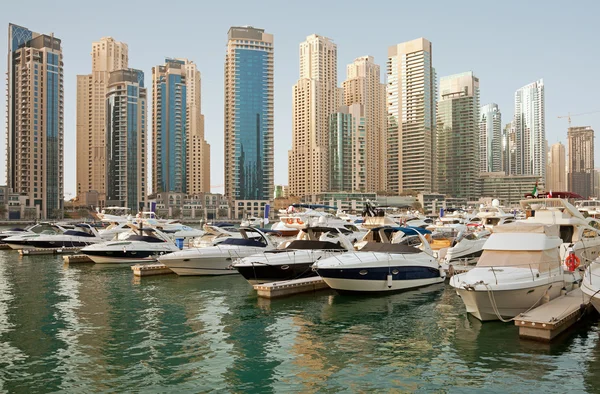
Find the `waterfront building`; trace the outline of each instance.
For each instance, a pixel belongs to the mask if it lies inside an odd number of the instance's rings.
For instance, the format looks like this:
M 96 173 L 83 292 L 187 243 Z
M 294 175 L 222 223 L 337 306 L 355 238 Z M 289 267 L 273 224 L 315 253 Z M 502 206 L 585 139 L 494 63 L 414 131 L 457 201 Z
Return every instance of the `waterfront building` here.
M 479 80 L 471 71 L 440 78 L 440 98 L 438 102 L 437 117 L 436 153 L 437 163 L 437 192 L 456 198 L 474 199 L 477 195 L 477 179 L 480 171 L 479 150 L 480 120 L 479 116 L 480 106 Z
M 544 87 L 543 78 L 517 90 L 515 94 L 515 113 L 513 123 L 515 129 L 516 147 L 516 157 L 515 174 L 522 175 L 537 175 L 540 179 L 540 183 L 544 186 L 546 179 L 546 162 L 547 156 L 546 152 L 547 146 L 545 132 L 545 108 Z
M 479 133 L 479 149 L 480 161 L 479 172 L 496 172 L 503 171 L 502 160 L 502 133 L 502 128 L 501 113 L 497 104 L 491 103 L 481 107 L 480 112 Z
M 566 154 L 564 145 L 559 142 L 551 146 L 548 152 L 548 159 L 546 179 L 546 189 L 549 191 L 570 191 L 567 186 L 566 169 Z
M 597 198 L 600 197 L 600 169 L 596 168 L 594 171 L 594 191 L 593 195 Z
M 355 104 L 361 104 L 364 110 L 365 138 L 365 157 L 366 169 L 364 190 L 368 192 L 384 191 L 387 187 L 387 166 L 386 97 L 386 91 L 385 84 L 381 83 L 380 65 L 375 64 L 373 56 L 361 56 L 347 66 L 347 79 L 342 83 L 343 91 L 343 105 L 348 106 Z M 331 185 L 330 190 L 337 190 Z
M 292 127 L 292 148 L 288 153 L 288 177 L 291 195 L 299 197 L 321 193 L 329 190 L 329 156 L 328 152 L 329 142 L 329 129 L 330 115 L 340 107 L 342 102 L 342 89 L 337 87 L 337 47 L 331 39 L 314 34 L 307 37 L 306 41 L 300 44 L 300 72 L 299 79 L 293 88 Z
M 432 45 L 427 39 L 421 38 L 388 47 L 387 79 L 388 155 L 388 191 L 399 193 L 406 189 L 421 191 L 432 191 L 434 187 L 436 92 L 436 77 L 432 62 Z
M 274 195 L 273 197 L 274 199 L 281 198 L 288 198 L 289 196 L 289 186 L 285 185 L 275 185 Z
M 506 124 L 502 132 L 502 170 L 507 174 L 516 174 L 516 135 L 514 127 L 512 122 Z
M 36 210 L 41 218 L 62 218 L 64 195 L 63 144 L 64 122 L 63 59 L 61 41 L 52 34 L 47 35 L 34 32 L 24 27 L 9 24 L 8 33 L 7 112 L 6 180 L 8 188 L 22 196 L 26 196 L 26 206 Z
M 579 194 L 587 199 L 594 195 L 594 130 L 588 125 L 583 127 L 568 127 L 569 165 L 568 183 L 569 191 Z
M 106 93 L 110 73 L 114 71 L 128 68 L 128 45 L 117 41 L 111 37 L 103 37 L 97 42 L 92 43 L 92 69 L 90 74 L 82 75 L 77 75 L 77 112 L 76 119 L 77 160 L 76 164 L 77 196 L 80 204 L 86 206 L 104 206 L 106 181 L 106 118 Z
M 341 106 L 338 111 L 330 115 L 329 145 L 328 149 L 329 157 L 329 191 L 354 191 L 367 192 L 367 123 L 365 117 L 364 106 L 360 104 L 353 104 L 349 106 Z
M 329 192 L 320 193 L 315 195 L 307 196 L 302 201 L 306 203 L 325 205 L 348 212 L 362 212 L 366 202 L 373 202 L 377 200 L 377 196 L 376 193 L 368 192 L 357 192 L 335 191 L 327 191 Z
M 106 205 L 129 207 L 133 213 L 143 210 L 145 205 L 147 192 L 147 160 L 146 129 L 147 107 L 147 91 L 144 85 L 144 74 L 141 70 L 127 69 L 110 72 L 106 94 L 106 154 Z
M 153 137 L 153 192 L 197 193 L 210 191 L 210 148 L 204 138 L 204 117 L 201 112 L 201 83 L 200 74 L 195 63 L 186 59 L 176 59 L 166 58 L 164 64 L 153 67 L 153 103 L 152 133 Z
M 225 125 L 224 146 L 225 196 L 233 201 L 256 201 L 259 206 L 272 198 L 274 187 L 274 151 L 273 138 L 274 85 L 273 72 L 274 42 L 273 35 L 265 33 L 264 29 L 260 29 L 249 27 L 231 27 L 228 33 L 228 40 L 225 64 Z
M 508 175 L 503 172 L 497 172 L 493 173 L 480 173 L 480 196 L 483 198 L 488 197 L 500 200 L 501 205 L 507 206 L 515 206 L 519 204 L 519 201 L 523 199 L 525 194 L 532 192 L 537 182 L 539 183 L 540 177 L 536 175 Z

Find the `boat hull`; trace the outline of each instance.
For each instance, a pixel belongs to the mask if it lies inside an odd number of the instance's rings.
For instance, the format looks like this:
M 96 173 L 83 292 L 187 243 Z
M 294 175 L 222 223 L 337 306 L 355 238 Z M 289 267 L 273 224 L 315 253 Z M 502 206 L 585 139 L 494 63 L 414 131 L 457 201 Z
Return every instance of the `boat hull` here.
M 470 290 L 463 288 L 457 288 L 456 291 L 461 298 L 465 305 L 467 312 L 482 321 L 488 321 L 499 320 L 498 314 L 504 319 L 511 319 L 543 303 L 551 300 L 561 295 L 561 290 L 564 285 L 564 281 L 555 282 L 550 285 L 547 283 L 538 285 L 534 287 L 505 290 L 482 289 Z
M 290 280 L 317 276 L 317 273 L 312 271 L 313 261 L 305 263 L 287 264 L 267 265 L 259 263 L 253 265 L 235 266 L 235 268 L 251 285 L 273 282 L 285 281 Z
M 127 252 L 119 251 L 110 252 L 100 251 L 82 251 L 82 253 L 88 256 L 95 264 L 128 264 L 145 263 L 156 262 L 159 256 L 159 254 L 155 251 L 125 251 Z
M 169 259 L 161 260 L 166 266 L 178 275 L 183 276 L 208 276 L 229 275 L 238 274 L 238 271 L 230 267 L 232 262 L 231 258 L 227 257 L 209 257 L 205 258 Z

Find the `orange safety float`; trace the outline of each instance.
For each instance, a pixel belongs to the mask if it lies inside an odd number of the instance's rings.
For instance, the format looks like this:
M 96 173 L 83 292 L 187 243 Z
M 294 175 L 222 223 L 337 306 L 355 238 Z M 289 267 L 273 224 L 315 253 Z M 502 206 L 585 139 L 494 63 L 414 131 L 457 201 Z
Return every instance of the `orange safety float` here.
M 579 267 L 580 263 L 580 259 L 573 253 L 569 254 L 565 260 L 565 264 L 567 268 L 569 271 L 573 271 Z
M 293 218 L 288 218 L 287 220 L 287 224 L 293 224 L 294 222 Z
M 297 218 L 297 223 L 301 225 L 305 223 L 299 218 Z

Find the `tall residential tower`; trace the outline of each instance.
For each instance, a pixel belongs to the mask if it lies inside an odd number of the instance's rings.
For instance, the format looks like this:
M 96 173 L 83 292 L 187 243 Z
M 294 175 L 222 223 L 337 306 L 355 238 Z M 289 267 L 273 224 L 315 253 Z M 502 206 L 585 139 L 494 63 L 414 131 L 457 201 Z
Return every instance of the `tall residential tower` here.
M 480 172 L 498 172 L 502 171 L 502 128 L 501 113 L 496 103 L 490 103 L 480 108 L 479 135 Z
M 9 24 L 8 33 L 7 111 L 7 139 L 6 174 L 7 186 L 15 192 L 27 197 L 26 206 L 37 209 L 41 218 L 60 218 L 63 207 L 64 189 L 63 141 L 64 121 L 63 62 L 61 40 L 53 36 L 36 33 L 17 25 Z
M 111 72 L 128 68 L 128 44 L 116 41 L 111 37 L 103 37 L 97 42 L 92 43 L 92 70 L 91 74 L 77 76 L 77 115 L 76 119 L 77 159 L 76 173 L 77 183 L 77 195 L 81 204 L 86 205 L 104 205 L 106 189 L 106 133 L 105 129 L 106 125 L 106 94 L 109 78 Z M 97 192 L 98 201 L 88 198 L 88 192 Z
M 274 147 L 273 142 L 274 87 L 273 68 L 274 44 L 273 35 L 265 33 L 263 29 L 248 27 L 230 27 L 228 34 L 228 41 L 225 62 L 225 128 L 224 143 L 225 196 L 231 200 L 247 200 L 246 204 L 254 204 L 248 200 L 265 202 L 272 198 L 274 187 Z
M 477 180 L 480 172 L 479 149 L 479 119 L 480 103 L 479 80 L 471 71 L 440 78 L 440 99 L 438 103 L 436 144 L 437 150 L 437 192 L 457 198 L 477 199 Z
M 565 191 L 570 190 L 567 188 L 566 169 L 566 159 L 565 146 L 559 142 L 551 146 L 548 153 L 548 159 L 546 179 L 546 188 L 550 191 Z
M 535 175 L 539 177 L 542 184 L 544 184 L 546 179 L 546 161 L 547 157 L 546 150 L 547 148 L 545 130 L 545 109 L 544 86 L 543 80 L 541 79 L 517 90 L 515 94 L 515 112 L 513 126 L 515 128 L 516 146 L 516 161 L 515 170 L 517 175 Z
M 329 142 L 329 127 L 330 115 L 338 110 L 342 102 L 342 91 L 337 86 L 337 47 L 331 39 L 314 34 L 307 37 L 306 41 L 300 44 L 300 76 L 293 88 L 292 127 L 292 148 L 288 154 L 288 176 L 290 191 L 290 195 L 301 197 L 317 194 L 329 190 L 329 156 L 328 152 Z
M 388 47 L 387 78 L 388 76 L 387 95 L 388 139 L 388 190 L 398 193 L 406 189 L 421 191 L 433 191 L 434 187 L 436 92 L 436 80 L 435 71 L 432 65 L 432 45 L 427 39 L 421 38 L 415 40 Z
M 594 130 L 589 126 L 583 127 L 569 127 L 568 132 L 569 167 L 568 180 L 568 185 L 569 191 L 579 194 L 587 199 L 594 195 Z

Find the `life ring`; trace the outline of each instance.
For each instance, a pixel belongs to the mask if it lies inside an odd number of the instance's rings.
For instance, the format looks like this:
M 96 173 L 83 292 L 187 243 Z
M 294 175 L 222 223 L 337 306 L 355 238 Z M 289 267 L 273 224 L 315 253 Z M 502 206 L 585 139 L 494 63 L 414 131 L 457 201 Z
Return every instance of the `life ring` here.
M 569 271 L 574 271 L 579 267 L 580 263 L 580 259 L 574 254 L 569 254 L 565 260 L 565 264 L 566 266 Z
M 297 218 L 297 223 L 301 225 L 305 223 L 299 218 Z
M 466 227 L 478 227 L 482 225 L 479 223 L 470 223 L 466 225 L 468 226 Z
M 293 218 L 288 218 L 287 220 L 287 224 L 293 224 L 294 222 Z

